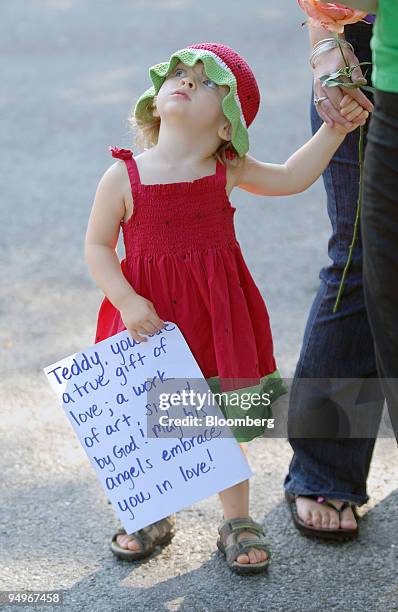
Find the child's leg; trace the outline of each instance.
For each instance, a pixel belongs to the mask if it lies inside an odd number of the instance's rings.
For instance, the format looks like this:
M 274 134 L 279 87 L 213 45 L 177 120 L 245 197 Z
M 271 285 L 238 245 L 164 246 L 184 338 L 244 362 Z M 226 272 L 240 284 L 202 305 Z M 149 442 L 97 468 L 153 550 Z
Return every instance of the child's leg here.
M 219 495 L 223 508 L 224 519 L 245 518 L 249 518 L 249 479 L 220 492 Z M 247 554 L 241 554 L 236 559 L 238 563 L 258 563 L 266 560 L 268 556 L 265 551 L 254 548 Z M 238 536 L 238 540 L 249 538 L 256 538 L 255 534 L 251 532 L 243 532 Z M 241 444 L 242 451 L 246 454 L 246 448 Z

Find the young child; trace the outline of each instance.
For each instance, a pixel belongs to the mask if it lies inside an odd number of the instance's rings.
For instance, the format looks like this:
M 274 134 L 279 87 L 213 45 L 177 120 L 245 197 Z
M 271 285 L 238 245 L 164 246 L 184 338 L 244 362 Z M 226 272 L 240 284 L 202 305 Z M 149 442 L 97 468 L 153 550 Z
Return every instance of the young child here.
M 93 277 L 105 294 L 98 316 L 96 343 L 127 328 L 133 339 L 142 342 L 170 321 L 178 325 L 212 391 L 269 393 L 275 398 L 283 392 L 273 353 L 273 344 L 266 305 L 245 263 L 234 229 L 234 209 L 228 198 L 236 186 L 258 195 L 289 195 L 304 191 L 320 176 L 347 133 L 339 126 L 329 128 L 325 123 L 312 139 L 281 165 L 260 162 L 249 155 L 248 128 L 258 112 L 260 97 L 256 80 L 247 62 L 233 50 L 221 44 L 206 43 L 191 46 L 174 53 L 168 62 L 155 65 L 150 70 L 152 85 L 139 99 L 134 110 L 134 119 L 148 148 L 134 158 L 130 150 L 111 147 L 112 155 L 119 160 L 106 171 L 98 185 L 86 234 L 86 260 Z M 220 493 L 224 520 L 219 529 L 218 547 L 224 553 L 229 567 L 239 573 L 257 573 L 267 569 L 269 553 L 261 526 L 249 517 L 249 481 L 244 481 Z M 120 557 L 131 560 L 149 556 L 156 545 L 168 542 L 174 535 L 174 515 L 129 535 L 122 529 L 112 538 L 111 550 Z M 345 116 L 352 122 L 352 130 L 366 121 L 369 114 L 347 95 L 343 104 Z M 233 432 L 240 443 L 263 435 L 264 428 L 245 428 Z M 257 417 L 269 416 L 269 406 L 258 406 L 254 403 L 245 413 Z M 120 263 L 115 250 L 121 226 L 123 233 L 126 256 Z

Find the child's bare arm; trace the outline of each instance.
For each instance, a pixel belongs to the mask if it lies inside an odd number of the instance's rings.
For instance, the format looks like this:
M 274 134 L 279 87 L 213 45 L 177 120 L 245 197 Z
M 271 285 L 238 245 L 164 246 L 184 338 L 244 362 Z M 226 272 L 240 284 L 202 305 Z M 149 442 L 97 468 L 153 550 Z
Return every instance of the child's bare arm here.
M 88 223 L 85 240 L 85 258 L 90 271 L 97 284 L 117 309 L 125 297 L 135 292 L 125 278 L 121 271 L 119 259 L 115 250 L 119 236 L 120 222 L 123 218 L 125 210 L 121 176 L 121 164 L 115 163 L 105 172 L 98 185 Z
M 88 223 L 85 240 L 85 256 L 88 267 L 94 279 L 113 305 L 120 311 L 124 323 L 131 336 L 140 342 L 147 339 L 139 334 L 153 333 L 162 328 L 164 324 L 157 315 L 152 302 L 137 294 L 125 278 L 115 249 L 117 244 L 120 228 L 120 222 L 123 218 L 125 213 L 124 192 L 124 182 L 126 178 L 126 172 L 123 162 L 116 162 L 105 172 L 98 185 Z
M 273 164 L 261 162 L 247 155 L 242 161 L 236 172 L 235 185 L 254 194 L 272 196 L 297 194 L 307 189 L 318 179 L 328 165 L 332 157 L 345 138 L 346 131 L 340 132 L 341 126 L 329 127 L 324 123 L 313 137 L 297 151 L 283 164 Z M 362 112 L 368 115 L 367 111 L 361 111 L 360 115 L 355 117 L 355 121 L 366 119 L 362 116 Z

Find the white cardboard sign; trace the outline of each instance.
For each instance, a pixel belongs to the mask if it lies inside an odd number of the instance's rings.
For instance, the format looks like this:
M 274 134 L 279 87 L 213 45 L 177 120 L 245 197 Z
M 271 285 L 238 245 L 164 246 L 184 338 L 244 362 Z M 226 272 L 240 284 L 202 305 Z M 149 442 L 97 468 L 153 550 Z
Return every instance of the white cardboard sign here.
M 195 389 L 199 380 L 200 391 L 210 390 L 181 332 L 175 323 L 168 322 L 161 331 L 148 337 L 148 342 L 136 342 L 126 331 L 122 332 L 44 368 L 44 373 L 57 396 L 126 532 L 130 533 L 183 508 L 249 478 L 252 472 L 236 440 L 232 437 L 225 437 L 226 428 L 216 426 L 195 428 L 195 436 L 185 437 L 183 428 L 167 429 L 169 437 L 162 437 L 166 429 L 157 426 L 147 429 L 149 415 L 164 414 L 164 410 L 147 399 L 154 390 L 159 393 L 174 380 L 178 378 L 178 390 L 181 390 L 181 380 L 186 378 L 187 387 Z M 215 403 L 207 412 L 223 417 L 220 407 Z

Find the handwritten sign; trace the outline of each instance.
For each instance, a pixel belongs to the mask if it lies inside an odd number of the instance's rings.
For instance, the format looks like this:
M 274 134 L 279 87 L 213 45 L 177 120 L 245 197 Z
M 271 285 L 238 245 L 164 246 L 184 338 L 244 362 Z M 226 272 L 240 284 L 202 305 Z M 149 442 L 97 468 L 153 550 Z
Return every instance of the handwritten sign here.
M 148 337 L 148 342 L 136 342 L 126 330 L 45 368 L 44 372 L 92 464 L 105 491 L 127 533 L 131 533 L 189 505 L 251 477 L 252 473 L 238 443 L 220 427 L 195 427 L 195 435 L 185 436 L 183 428 L 163 428 L 153 422 L 154 412 L 164 415 L 165 409 L 147 398 L 164 389 L 170 394 L 170 386 L 175 380 L 179 391 L 183 380 L 190 389 L 196 386 L 210 390 L 181 332 L 175 323 L 167 322 L 162 330 Z M 220 407 L 216 403 L 206 407 L 207 412 L 223 417 Z

